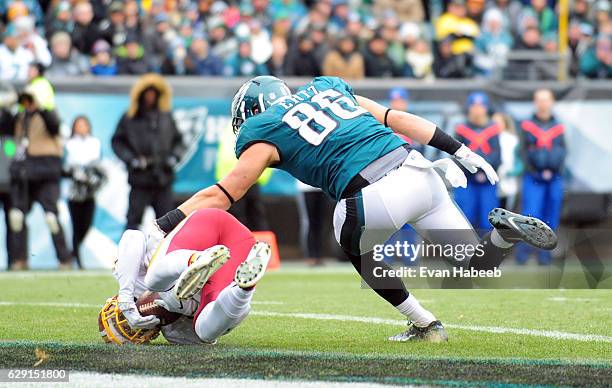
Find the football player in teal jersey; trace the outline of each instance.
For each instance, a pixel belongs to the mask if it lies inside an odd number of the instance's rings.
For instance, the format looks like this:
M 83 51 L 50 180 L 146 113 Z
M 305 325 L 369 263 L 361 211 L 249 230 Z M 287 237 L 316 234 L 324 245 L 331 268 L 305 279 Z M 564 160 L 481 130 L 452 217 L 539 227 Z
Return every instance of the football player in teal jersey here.
M 498 267 L 515 242 L 522 241 L 543 249 L 553 249 L 558 237 L 542 221 L 500 209 L 492 209 L 489 219 L 494 228 L 480 240 L 449 196 L 443 180 L 433 169 L 438 168 L 450 185 L 466 187 L 466 176 L 451 158 L 430 162 L 395 134 L 402 134 L 422 144 L 427 144 L 448 153 L 471 173 L 484 172 L 492 185 L 498 181 L 497 173 L 485 160 L 448 135 L 431 122 L 415 115 L 386 108 L 371 100 L 354 94 L 352 88 L 339 77 L 318 77 L 293 94 L 282 80 L 269 76 L 260 76 L 247 81 L 234 96 L 231 109 L 238 162 L 235 168 L 218 183 L 197 193 L 176 209 L 156 220 L 157 240 L 170 231 L 189 214 L 197 209 L 213 207 L 227 209 L 248 190 L 267 167 L 283 169 L 306 184 L 319 188 L 338 201 L 334 215 L 335 237 L 362 278 L 371 288 L 408 318 L 409 328 L 405 331 L 388 339 L 395 341 L 425 340 L 434 342 L 448 340 L 443 325 L 406 290 L 400 277 L 379 276 L 389 269 L 383 261 L 375 260 L 372 251 L 385 242 L 392 233 L 408 222 L 423 238 L 436 243 L 482 246 L 482 254 L 461 260 L 456 257 L 448 258 L 459 266 L 480 270 Z M 439 233 L 442 229 L 454 233 Z

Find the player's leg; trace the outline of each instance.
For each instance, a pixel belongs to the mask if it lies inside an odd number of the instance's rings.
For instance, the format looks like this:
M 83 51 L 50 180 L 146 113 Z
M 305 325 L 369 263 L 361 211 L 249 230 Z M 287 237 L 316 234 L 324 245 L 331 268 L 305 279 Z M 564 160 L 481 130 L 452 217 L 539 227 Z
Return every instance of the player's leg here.
M 202 296 L 199 311 L 195 314 L 194 325 L 195 332 L 202 341 L 209 343 L 213 343 L 220 337 L 239 325 L 247 316 L 251 309 L 250 303 L 253 296 L 256 283 L 262 278 L 270 258 L 270 247 L 264 243 L 256 243 L 249 251 L 246 259 L 237 267 L 232 281 L 219 292 L 220 285 L 226 284 L 229 280 L 225 274 L 220 273 L 216 279 L 211 279 L 211 283 L 206 285 L 202 291 Z M 248 246 L 246 240 L 233 247 L 237 251 Z
M 401 338 L 393 337 L 389 339 L 401 341 L 416 339 L 426 339 L 438 342 L 447 338 L 443 328 L 432 313 L 422 307 L 413 295 L 409 294 L 400 278 L 396 277 L 380 277 L 375 274 L 391 269 L 385 262 L 374 260 L 371 253 L 374 246 L 385 242 L 399 228 L 412 218 L 416 218 L 429 208 L 431 196 L 426 186 L 421 184 L 424 169 L 415 169 L 411 172 L 404 168 L 400 168 L 391 172 L 378 181 L 368 186 L 352 198 L 343 199 L 337 204 L 334 214 L 334 229 L 336 238 L 365 283 L 414 323 L 412 333 Z
M 64 236 L 63 229 L 59 221 L 58 214 L 57 202 L 59 199 L 59 181 L 45 181 L 40 184 L 34 194 L 36 199 L 42 206 L 45 213 L 45 221 L 50 231 L 53 243 L 60 265 L 70 267 L 71 265 L 70 254 L 67 248 L 66 241 Z
M 220 236 L 217 217 L 217 209 L 205 209 L 194 212 L 190 215 L 173 231 L 167 236 L 151 259 L 145 280 L 148 289 L 164 291 L 173 287 L 180 276 L 189 268 L 192 263 L 198 262 L 197 267 L 192 267 L 190 271 L 195 276 L 189 276 L 192 280 L 196 277 L 200 277 L 199 281 L 205 278 L 203 271 L 212 269 L 208 264 L 213 263 L 217 270 L 220 263 L 227 259 L 228 253 L 225 248 L 218 246 Z M 206 255 L 202 254 L 211 247 L 217 247 Z

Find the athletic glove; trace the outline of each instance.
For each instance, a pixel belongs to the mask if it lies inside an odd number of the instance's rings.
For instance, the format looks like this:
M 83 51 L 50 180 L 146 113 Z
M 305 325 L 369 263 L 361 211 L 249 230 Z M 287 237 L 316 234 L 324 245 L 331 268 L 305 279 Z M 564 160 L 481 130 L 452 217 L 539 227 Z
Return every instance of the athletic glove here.
M 156 317 L 152 315 L 144 317 L 140 315 L 140 314 L 135 303 L 127 301 L 129 302 L 119 302 L 118 305 L 119 309 L 127 320 L 130 327 L 134 329 L 152 329 L 161 324 L 161 321 Z
M 467 187 L 467 179 L 463 171 L 451 160 L 447 158 L 437 160 L 432 163 L 433 167 L 443 171 L 445 180 L 449 182 L 452 187 L 456 188 L 460 187 L 465 188 Z
M 493 167 L 488 163 L 480 156 L 472 151 L 463 144 L 453 155 L 458 162 L 466 168 L 469 172 L 473 174 L 477 172 L 479 168 L 486 174 L 487 178 L 492 185 L 499 181 L 499 177 Z

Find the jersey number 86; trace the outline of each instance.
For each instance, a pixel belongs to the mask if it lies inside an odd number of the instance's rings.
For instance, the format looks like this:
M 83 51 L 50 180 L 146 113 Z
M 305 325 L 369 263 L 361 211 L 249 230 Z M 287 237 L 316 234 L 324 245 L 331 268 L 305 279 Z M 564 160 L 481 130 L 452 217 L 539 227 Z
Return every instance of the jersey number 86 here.
M 309 143 L 315 146 L 320 145 L 323 141 L 338 125 L 337 119 L 348 120 L 355 118 L 368 112 L 348 97 L 333 89 L 328 89 L 313 96 L 310 101 L 315 104 L 304 102 L 296 105 L 284 114 L 282 121 L 289 125 L 292 129 L 297 130 L 300 136 Z

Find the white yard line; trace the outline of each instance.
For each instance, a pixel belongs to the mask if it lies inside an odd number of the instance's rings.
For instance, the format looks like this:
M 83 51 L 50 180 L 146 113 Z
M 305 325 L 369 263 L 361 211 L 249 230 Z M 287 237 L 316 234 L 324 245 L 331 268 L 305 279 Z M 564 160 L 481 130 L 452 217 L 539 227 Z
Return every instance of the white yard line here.
M 547 298 L 547 300 L 557 302 L 586 302 L 597 301 L 600 299 L 598 298 L 590 298 L 570 297 L 549 297 L 551 298 Z
M 524 335 L 548 338 L 559 340 L 573 340 L 589 342 L 599 342 L 612 343 L 612 337 L 603 335 L 570 333 L 566 332 L 530 329 L 472 325 L 450 324 L 445 323 L 445 327 L 453 329 L 465 330 L 501 334 L 509 334 Z M 372 324 L 379 324 L 397 326 L 406 326 L 406 320 L 383 319 L 384 318 L 312 313 L 288 313 L 254 310 L 250 314 L 258 316 L 277 317 L 320 320 L 326 320 L 352 322 L 358 322 Z M 31 302 L 22 302 L 0 301 L 0 306 L 43 306 L 77 308 L 100 308 L 101 305 L 75 303 Z M 268 304 L 277 304 L 283 302 L 278 302 L 268 301 Z
M 20 383 L 18 387 L 74 387 L 105 388 L 110 386 L 127 387 L 169 387 L 173 386 L 215 388 L 219 387 L 230 388 L 242 388 L 246 386 L 253 388 L 282 388 L 286 387 L 293 388 L 366 388 L 370 387 L 379 388 L 386 388 L 388 385 L 370 383 L 348 382 L 308 381 L 259 380 L 255 379 L 205 378 L 170 377 L 145 375 L 109 374 L 90 372 L 69 372 L 69 383 Z

